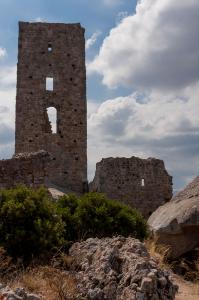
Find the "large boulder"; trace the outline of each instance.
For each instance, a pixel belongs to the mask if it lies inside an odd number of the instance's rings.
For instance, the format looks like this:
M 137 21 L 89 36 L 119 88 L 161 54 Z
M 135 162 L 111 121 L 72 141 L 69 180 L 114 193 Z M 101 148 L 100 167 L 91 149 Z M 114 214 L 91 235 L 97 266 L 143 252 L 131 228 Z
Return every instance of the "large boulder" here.
M 177 291 L 177 286 L 174 285 L 168 271 L 160 270 L 157 265 L 154 259 L 151 259 L 144 245 L 139 241 L 132 238 L 116 237 L 114 238 L 105 238 L 101 239 L 95 238 L 91 238 L 83 242 L 74 244 L 70 250 L 70 254 L 76 261 L 78 271 L 76 275 L 78 284 L 79 295 L 78 299 L 99 300 L 164 300 L 175 299 L 175 295 Z
M 182 191 L 173 197 L 171 201 L 160 207 L 151 215 L 148 221 L 148 224 L 154 236 L 157 243 L 169 246 L 170 250 L 170 257 L 174 258 L 178 257 L 187 252 L 194 249 L 195 247 L 199 245 L 199 175 Z

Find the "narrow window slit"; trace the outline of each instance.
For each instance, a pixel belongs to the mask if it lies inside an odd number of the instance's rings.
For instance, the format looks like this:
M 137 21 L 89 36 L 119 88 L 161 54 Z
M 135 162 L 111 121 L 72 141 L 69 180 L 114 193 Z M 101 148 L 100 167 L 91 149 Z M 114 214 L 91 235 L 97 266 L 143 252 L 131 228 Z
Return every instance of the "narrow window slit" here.
M 144 187 L 145 185 L 145 179 L 143 177 L 141 181 L 141 186 Z
M 48 46 L 48 52 L 52 52 L 52 45 L 49 41 Z

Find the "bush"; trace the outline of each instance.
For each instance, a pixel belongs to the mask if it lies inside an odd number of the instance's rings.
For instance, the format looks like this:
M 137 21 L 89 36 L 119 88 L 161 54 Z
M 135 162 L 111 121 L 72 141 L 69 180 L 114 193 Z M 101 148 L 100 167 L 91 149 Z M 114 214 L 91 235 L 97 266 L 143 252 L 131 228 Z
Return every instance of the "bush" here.
M 42 188 L 34 191 L 23 186 L 21 186 L 8 190 L 4 190 L 0 192 L 0 245 L 4 247 L 11 256 L 29 258 L 32 256 L 37 255 L 50 250 L 63 242 L 62 235 L 63 237 L 63 223 L 61 217 L 57 212 L 56 205 L 49 198 L 46 190 Z
M 78 221 L 76 215 L 76 211 L 79 205 L 79 198 L 75 195 L 71 194 L 69 195 L 65 195 L 59 198 L 57 202 L 57 208 L 58 212 L 62 219 L 64 226 L 64 238 L 65 242 L 77 241 L 78 239 L 78 225 L 77 227 Z
M 92 237 L 110 237 L 116 235 L 130 236 L 143 239 L 147 236 L 147 229 L 146 222 L 139 212 L 117 201 L 109 200 L 103 194 L 97 193 L 88 193 L 81 197 L 73 195 L 66 195 L 59 198 L 57 202 L 49 198 L 48 193 L 45 189 L 32 190 L 23 186 L 20 186 L 9 190 L 0 191 L 0 247 L 4 247 L 8 254 L 14 257 L 22 257 L 26 259 L 52 251 L 52 249 L 61 246 L 67 246 L 72 242 Z
M 138 211 L 127 206 L 117 201 L 107 199 L 104 194 L 98 193 L 88 193 L 79 198 L 75 197 L 74 195 L 64 196 L 59 199 L 57 204 L 59 206 L 63 221 L 65 225 L 65 240 L 76 240 L 85 239 L 91 237 L 110 237 L 114 235 L 132 236 L 143 240 L 147 235 L 147 227 L 146 222 L 142 215 Z

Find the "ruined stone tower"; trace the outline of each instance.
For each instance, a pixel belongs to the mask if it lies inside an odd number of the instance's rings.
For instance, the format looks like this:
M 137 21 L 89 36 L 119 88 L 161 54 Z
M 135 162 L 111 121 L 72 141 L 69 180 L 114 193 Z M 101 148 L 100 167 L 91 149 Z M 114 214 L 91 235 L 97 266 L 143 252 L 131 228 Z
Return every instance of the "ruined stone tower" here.
M 111 199 L 116 200 L 116 199 L 124 203 L 137 209 L 147 218 L 161 205 L 162 205 L 169 201 L 172 197 L 172 178 L 168 173 L 162 160 L 153 158 L 143 159 L 134 156 L 130 158 L 121 157 L 119 158 L 106 158 L 97 163 L 94 180 L 90 183 L 89 190 L 93 192 L 100 192 L 106 194 Z
M 86 189 L 87 179 L 87 141 L 86 108 L 86 83 L 85 60 L 85 48 L 84 29 L 78 24 L 63 24 L 31 23 L 19 22 L 19 45 L 17 79 L 16 120 L 16 141 L 15 154 L 26 152 L 34 152 L 42 149 L 48 151 L 52 158 L 47 168 L 47 172 L 49 184 L 57 185 L 76 192 L 82 192 Z M 47 111 L 52 106 L 56 114 L 56 120 L 53 132 Z

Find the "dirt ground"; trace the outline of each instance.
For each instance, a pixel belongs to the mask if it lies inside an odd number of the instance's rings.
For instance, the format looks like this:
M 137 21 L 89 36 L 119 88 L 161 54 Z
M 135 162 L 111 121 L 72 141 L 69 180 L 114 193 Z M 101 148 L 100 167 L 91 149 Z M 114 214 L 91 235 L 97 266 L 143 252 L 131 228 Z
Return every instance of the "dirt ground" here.
M 199 300 L 199 284 L 193 284 L 189 282 L 184 280 L 180 277 L 176 275 L 173 275 L 175 283 L 179 286 L 179 291 L 175 299 L 176 300 Z

